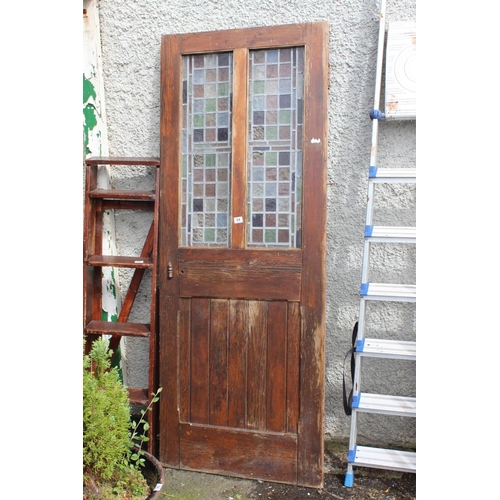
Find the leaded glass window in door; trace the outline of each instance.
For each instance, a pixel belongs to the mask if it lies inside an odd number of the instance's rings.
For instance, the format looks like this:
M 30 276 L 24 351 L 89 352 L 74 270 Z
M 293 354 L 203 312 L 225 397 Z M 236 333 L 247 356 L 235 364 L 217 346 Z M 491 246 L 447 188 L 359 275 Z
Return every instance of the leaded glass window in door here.
M 250 125 L 248 151 L 248 210 L 249 211 L 247 245 L 254 246 L 297 248 L 301 246 L 302 145 L 303 81 L 304 74 L 303 47 L 250 51 L 249 119 Z
M 182 193 L 181 238 L 182 246 L 228 246 L 230 233 L 229 215 L 230 203 L 231 150 L 232 53 L 183 56 L 183 87 L 182 106 L 183 110 L 182 149 Z
M 247 56 L 248 65 L 246 69 L 247 87 L 246 102 L 233 102 L 233 56 L 231 52 L 189 55 L 183 57 L 182 132 L 182 189 L 181 246 L 231 247 L 231 228 L 233 224 L 246 224 L 246 247 L 301 248 L 303 94 L 304 90 L 304 47 L 288 47 L 275 49 L 249 50 Z M 248 117 L 248 139 L 246 147 L 246 164 L 232 165 L 232 111 L 234 106 L 246 106 Z M 233 175 L 246 177 L 246 198 L 235 204 L 240 207 L 238 213 L 232 214 L 231 183 Z

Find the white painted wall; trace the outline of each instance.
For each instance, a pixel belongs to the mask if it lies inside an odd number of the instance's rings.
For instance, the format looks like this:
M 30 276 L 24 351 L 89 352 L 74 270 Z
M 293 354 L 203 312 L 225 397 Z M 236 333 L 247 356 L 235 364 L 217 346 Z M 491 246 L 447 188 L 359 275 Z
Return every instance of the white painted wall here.
M 370 157 L 371 125 L 369 114 L 373 104 L 379 13 L 378 2 L 363 0 L 267 0 L 99 0 L 100 13 L 104 85 L 106 96 L 109 148 L 110 155 L 137 156 L 159 156 L 160 83 L 160 36 L 167 34 L 328 20 L 330 24 L 330 68 L 327 230 L 326 433 L 336 439 L 347 439 L 350 421 L 342 407 L 342 376 L 344 355 L 350 346 L 352 329 L 358 314 L 366 202 L 367 175 Z M 416 396 L 415 364 L 401 361 L 376 361 L 364 363 L 369 368 L 363 379 L 363 388 L 376 392 Z M 416 166 L 415 122 L 381 123 L 378 166 Z M 360 441 L 379 445 L 394 444 L 413 444 L 415 440 L 415 419 L 360 415 Z M 395 245 L 385 255 L 377 249 L 373 281 L 383 273 L 383 281 L 415 283 L 416 250 Z M 414 304 L 384 306 L 373 304 L 376 328 L 383 328 L 396 338 L 414 339 L 416 324 Z M 388 188 L 382 205 L 388 224 L 415 225 L 416 190 L 393 186 Z M 147 341 L 134 339 L 128 342 L 126 375 L 130 386 L 147 386 Z M 144 222 L 138 219 L 132 224 L 116 219 L 116 235 L 118 248 L 126 254 L 140 247 Z M 416 0 L 388 1 L 387 21 L 416 20 Z M 120 176 L 112 169 L 112 182 L 117 186 L 152 186 L 152 176 L 130 167 Z M 142 287 L 143 292 L 129 320 L 148 321 L 147 293 L 150 283 L 146 280 Z M 123 272 L 119 281 L 125 283 L 130 277 Z
M 102 64 L 99 13 L 96 0 L 84 0 L 83 5 L 85 12 L 83 19 L 83 50 L 84 110 L 84 156 L 88 158 L 94 156 L 109 156 L 104 87 L 102 77 Z M 113 268 L 107 267 L 103 269 L 103 294 L 102 305 L 103 313 L 109 321 L 116 320 L 118 316 L 120 307 L 120 289 L 115 276 L 116 272 Z M 113 212 L 105 211 L 103 215 L 103 250 L 105 254 L 116 255 Z M 105 166 L 100 166 L 98 173 L 98 186 L 105 189 L 110 187 L 110 176 L 109 169 Z

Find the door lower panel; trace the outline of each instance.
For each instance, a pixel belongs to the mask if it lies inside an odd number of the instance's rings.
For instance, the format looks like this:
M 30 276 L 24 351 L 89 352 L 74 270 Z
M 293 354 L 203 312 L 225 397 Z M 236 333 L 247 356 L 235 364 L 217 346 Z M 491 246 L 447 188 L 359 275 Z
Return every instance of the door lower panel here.
M 282 433 L 257 432 L 249 430 L 222 428 L 191 424 L 180 423 L 180 448 L 181 452 L 180 463 L 181 469 L 186 469 L 258 479 L 293 484 L 297 483 L 297 436 L 293 434 Z

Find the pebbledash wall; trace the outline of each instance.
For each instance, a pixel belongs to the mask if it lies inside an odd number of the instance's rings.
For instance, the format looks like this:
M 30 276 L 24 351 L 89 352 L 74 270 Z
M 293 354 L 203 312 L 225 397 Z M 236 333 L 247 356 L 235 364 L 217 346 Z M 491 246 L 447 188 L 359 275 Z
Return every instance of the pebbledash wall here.
M 343 410 L 342 387 L 344 357 L 350 346 L 353 326 L 358 315 L 366 203 L 367 175 L 370 160 L 371 124 L 369 113 L 373 105 L 379 19 L 379 0 L 94 0 L 99 10 L 100 29 L 109 154 L 117 156 L 158 156 L 160 148 L 160 45 L 162 35 L 327 20 L 330 25 L 329 55 L 330 73 L 328 151 L 327 251 L 326 362 L 326 436 L 341 441 L 348 440 L 350 420 Z M 363 380 L 364 389 L 369 392 L 416 396 L 416 371 L 414 362 L 392 360 L 366 360 Z M 380 167 L 416 167 L 416 122 L 382 122 L 380 127 L 378 161 Z M 362 444 L 389 445 L 414 445 L 416 441 L 416 419 L 362 414 L 364 424 L 359 427 Z M 373 282 L 378 275 L 385 277 L 380 281 L 416 283 L 416 251 L 414 245 L 395 245 L 384 252 L 375 250 Z M 395 338 L 414 340 L 416 328 L 416 304 L 376 305 L 371 316 L 374 327 L 384 330 Z M 416 225 L 415 215 L 416 189 L 394 185 L 382 197 L 379 206 L 388 225 Z M 123 360 L 125 382 L 130 386 L 147 387 L 148 344 L 146 340 L 128 339 Z M 138 253 L 147 228 L 139 216 L 132 219 L 115 218 L 116 243 L 119 253 Z M 131 167 L 119 174 L 111 168 L 111 181 L 115 186 L 140 187 L 152 186 L 153 178 Z M 416 0 L 388 0 L 387 21 L 416 20 Z M 148 321 L 147 292 L 150 286 L 147 281 L 129 320 Z M 119 286 L 125 285 L 131 276 L 120 271 Z

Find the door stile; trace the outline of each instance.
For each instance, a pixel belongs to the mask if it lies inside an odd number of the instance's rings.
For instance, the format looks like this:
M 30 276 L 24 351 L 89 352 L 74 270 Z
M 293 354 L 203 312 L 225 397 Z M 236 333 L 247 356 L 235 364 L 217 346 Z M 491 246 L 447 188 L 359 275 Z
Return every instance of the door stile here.
M 304 177 L 303 212 L 305 216 L 303 227 L 303 270 L 301 296 L 302 325 L 300 367 L 300 417 L 298 431 L 298 485 L 317 487 L 323 480 L 324 434 L 323 430 L 325 361 L 324 356 L 325 332 L 325 259 L 326 237 L 326 191 L 328 80 L 328 22 L 308 24 L 306 38 L 306 54 L 305 87 L 304 92 L 308 97 L 308 106 L 305 106 L 305 120 L 303 161 L 305 167 L 303 173 Z
M 247 156 L 248 125 L 248 51 L 245 47 L 233 50 L 233 78 L 232 135 L 233 139 L 232 143 L 233 151 L 232 155 L 231 182 L 232 201 L 231 214 L 231 249 L 244 249 L 246 244 L 247 213 L 246 206 L 247 178 L 246 174 Z
M 181 153 L 179 139 L 181 132 L 181 92 L 182 86 L 181 55 L 175 37 L 163 37 L 161 49 L 162 53 L 161 80 L 162 95 L 161 106 L 161 124 L 160 128 L 161 140 L 160 222 L 159 240 L 160 244 L 159 275 L 159 319 L 162 331 L 159 344 L 159 361 L 161 368 L 159 376 L 159 385 L 164 389 L 158 406 L 162 421 L 159 451 L 159 459 L 166 466 L 179 467 L 179 454 L 178 371 L 178 314 L 179 308 L 177 267 L 177 254 L 179 227 L 178 204 L 180 186 L 179 163 Z M 168 268 L 175 270 L 172 279 L 168 277 Z

